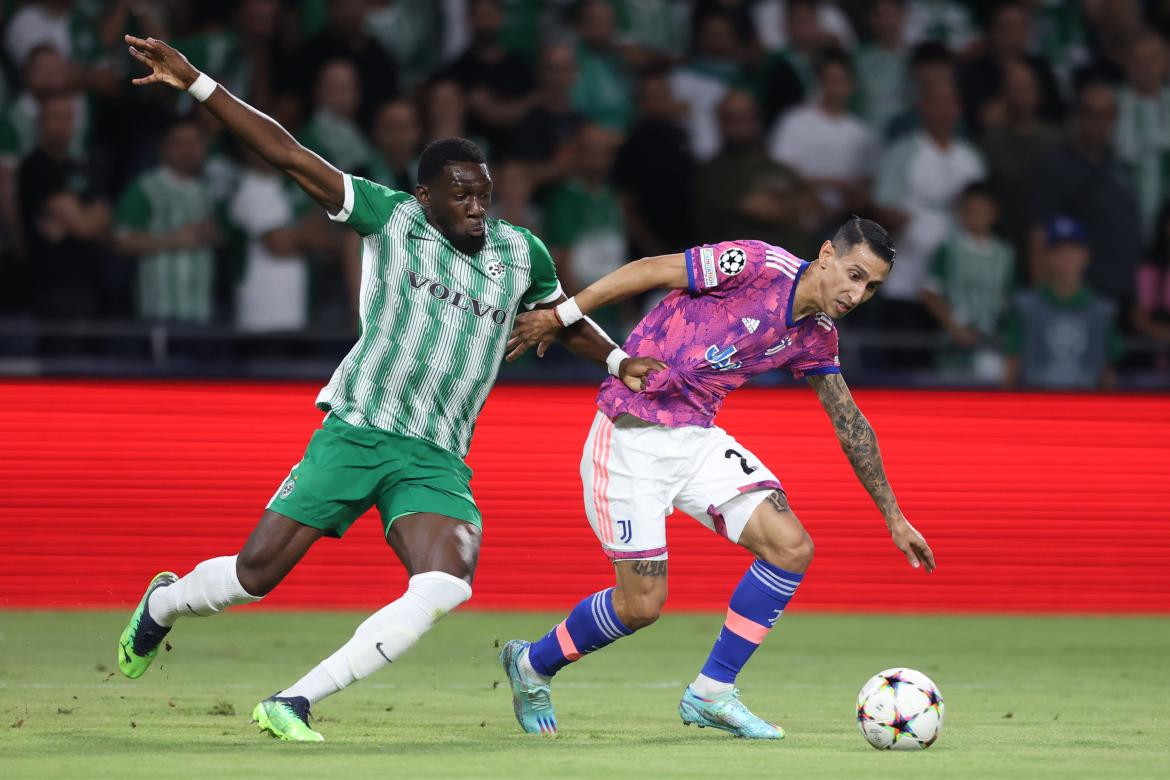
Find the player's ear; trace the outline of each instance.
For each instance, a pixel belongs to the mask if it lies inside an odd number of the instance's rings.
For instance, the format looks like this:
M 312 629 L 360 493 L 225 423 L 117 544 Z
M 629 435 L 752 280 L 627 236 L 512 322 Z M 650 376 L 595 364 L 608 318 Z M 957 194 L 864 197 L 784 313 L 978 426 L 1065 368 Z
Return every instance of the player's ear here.
M 416 199 L 425 207 L 430 207 L 430 195 L 429 188 L 421 183 L 416 186 Z
M 834 248 L 831 240 L 825 240 L 821 246 L 818 255 L 818 263 L 823 270 L 827 267 L 829 262 L 834 256 Z

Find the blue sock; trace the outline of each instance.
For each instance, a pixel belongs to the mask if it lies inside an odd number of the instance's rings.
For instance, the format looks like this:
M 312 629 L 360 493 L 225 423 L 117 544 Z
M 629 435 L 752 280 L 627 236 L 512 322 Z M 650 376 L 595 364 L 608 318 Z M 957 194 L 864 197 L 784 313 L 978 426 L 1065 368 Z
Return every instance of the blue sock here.
M 738 674 L 778 619 L 803 578 L 803 574 L 795 574 L 757 559 L 749 568 L 732 594 L 725 623 L 701 672 L 705 676 L 720 682 L 733 683 Z
M 613 587 L 587 597 L 578 604 L 565 619 L 541 639 L 531 644 L 528 657 L 532 666 L 539 674 L 550 677 L 565 666 L 586 654 L 602 648 L 623 637 L 634 633 L 619 618 L 613 606 Z

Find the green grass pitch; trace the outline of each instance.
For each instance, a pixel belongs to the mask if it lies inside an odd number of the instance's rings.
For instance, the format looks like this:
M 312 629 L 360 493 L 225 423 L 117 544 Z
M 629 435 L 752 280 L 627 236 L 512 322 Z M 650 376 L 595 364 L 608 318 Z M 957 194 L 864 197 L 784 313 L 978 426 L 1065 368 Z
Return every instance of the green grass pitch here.
M 553 684 L 561 732 L 555 739 L 519 733 L 496 655 L 496 640 L 540 635 L 559 615 L 465 612 L 448 617 L 406 657 L 366 681 L 317 705 L 315 726 L 327 736 L 324 744 L 284 744 L 262 736 L 248 720 L 254 702 L 292 681 L 348 638 L 361 616 L 355 614 L 242 611 L 210 619 L 181 621 L 171 635 L 172 651 L 162 653 L 142 680 L 130 681 L 115 673 L 115 646 L 126 612 L 0 612 L 0 777 L 197 777 L 208 780 L 232 777 L 363 778 L 725 778 L 1166 777 L 1170 761 L 1170 622 L 1164 618 L 936 617 L 786 615 L 739 680 L 745 701 L 755 712 L 786 727 L 788 738 L 779 742 L 745 742 L 716 731 L 682 727 L 675 709 L 683 687 L 700 666 L 721 622 L 718 615 L 670 615 L 651 628 L 567 669 Z M 871 674 L 896 664 L 918 668 L 934 678 L 946 698 L 946 721 L 938 744 L 923 753 L 879 753 L 865 744 L 854 722 L 855 693 Z

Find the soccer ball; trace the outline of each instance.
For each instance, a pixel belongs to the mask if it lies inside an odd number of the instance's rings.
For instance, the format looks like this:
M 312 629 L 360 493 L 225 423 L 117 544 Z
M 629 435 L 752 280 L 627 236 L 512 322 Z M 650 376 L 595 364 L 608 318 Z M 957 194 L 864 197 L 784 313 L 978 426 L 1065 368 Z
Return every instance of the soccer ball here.
M 925 675 L 913 669 L 892 668 L 883 671 L 872 677 L 862 688 L 858 696 L 856 714 L 861 733 L 874 748 L 881 750 L 918 750 L 927 748 L 936 741 L 943 722 L 944 710 L 943 698 L 937 686 Z

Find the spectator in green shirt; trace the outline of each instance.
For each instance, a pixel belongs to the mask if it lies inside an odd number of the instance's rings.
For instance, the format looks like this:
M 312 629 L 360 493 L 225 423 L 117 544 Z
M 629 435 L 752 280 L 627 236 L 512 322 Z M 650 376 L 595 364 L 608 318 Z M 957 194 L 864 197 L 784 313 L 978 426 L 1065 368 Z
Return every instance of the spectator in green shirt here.
M 137 313 L 142 319 L 175 321 L 196 324 L 208 324 L 215 314 L 215 264 L 213 248 L 220 238 L 215 218 L 216 204 L 210 187 L 202 173 L 208 147 L 203 131 L 193 119 L 181 119 L 170 125 L 163 138 L 160 149 L 161 164 L 143 174 L 131 183 L 120 199 L 115 214 L 115 251 L 137 260 Z
M 922 292 L 923 303 L 947 333 L 951 343 L 937 355 L 939 369 L 969 378 L 998 380 L 1002 372 L 1001 362 L 994 347 L 994 341 L 1009 300 L 1014 276 L 1015 254 L 1010 244 L 995 235 L 992 229 L 998 218 L 999 206 L 989 186 L 983 181 L 968 184 L 961 194 L 958 206 L 958 226 L 937 249 L 930 261 Z
M 615 133 L 598 125 L 587 125 L 578 132 L 574 142 L 573 169 L 570 176 L 550 193 L 544 208 L 544 238 L 556 264 L 558 275 L 567 292 L 577 292 L 624 264 L 629 259 L 619 195 L 610 180 L 619 139 Z M 603 309 L 597 321 L 605 328 L 615 320 L 613 316 L 607 318 Z
M 820 205 L 814 190 L 791 168 L 770 158 L 765 149 L 758 107 L 750 94 L 741 90 L 731 90 L 718 106 L 719 128 L 723 146 L 717 155 L 699 166 L 694 183 L 694 211 L 699 243 L 714 243 L 736 237 L 759 240 L 783 247 L 799 256 L 809 256 L 816 248 L 812 233 L 820 223 Z
M 868 17 L 870 37 L 856 52 L 854 64 L 861 93 L 862 115 L 876 136 L 881 136 L 891 119 L 909 106 L 906 99 L 909 56 L 909 49 L 906 44 L 905 27 L 906 15 L 905 0 L 877 0 L 870 7 Z
M 593 122 L 617 131 L 626 131 L 632 120 L 632 80 L 618 49 L 617 31 L 614 8 L 605 0 L 585 0 L 577 11 L 578 55 L 578 77 L 573 90 L 573 105 Z
M 418 155 L 421 149 L 422 129 L 416 106 L 413 102 L 397 98 L 384 104 L 376 112 L 371 134 L 376 150 L 369 168 L 371 179 L 392 189 L 405 192 L 413 192 L 417 181 Z
M 368 174 L 368 168 L 374 159 L 373 152 L 357 121 L 357 115 L 361 102 L 361 84 L 358 73 L 353 63 L 345 58 L 328 61 L 322 68 L 317 79 L 315 97 L 315 110 L 301 133 L 300 141 L 307 147 L 342 170 Z
M 1137 197 L 1144 238 L 1150 239 L 1153 235 L 1158 212 L 1170 196 L 1170 54 L 1164 38 L 1148 32 L 1132 44 L 1126 62 L 1127 81 L 1118 92 L 1118 111 L 1114 142 L 1115 153 L 1129 173 Z

